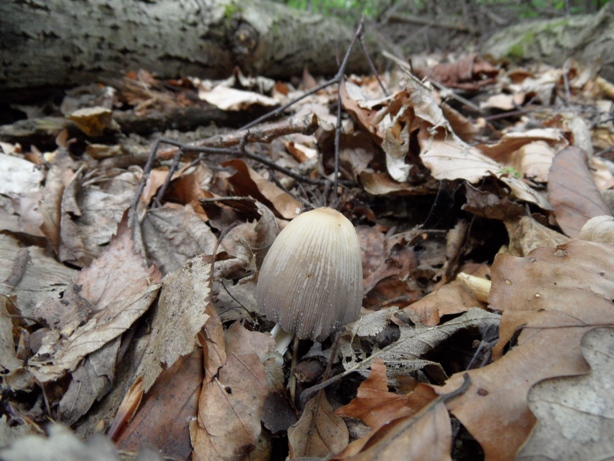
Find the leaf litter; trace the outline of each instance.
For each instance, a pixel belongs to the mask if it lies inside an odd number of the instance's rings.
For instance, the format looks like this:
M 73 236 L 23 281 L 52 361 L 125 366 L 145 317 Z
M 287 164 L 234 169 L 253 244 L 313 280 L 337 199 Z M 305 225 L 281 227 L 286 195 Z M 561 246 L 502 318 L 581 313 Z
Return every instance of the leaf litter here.
M 236 74 L 223 82 L 192 79 L 160 83 L 144 70 L 110 83 L 104 101 L 65 97 L 63 126 L 73 128 L 37 147 L 25 137 L 2 143 L 0 178 L 0 284 L 1 380 L 0 455 L 3 459 L 28 460 L 28 449 L 82 453 L 95 451 L 99 459 L 117 459 L 116 447 L 133 455 L 153 445 L 171 459 L 272 459 L 295 458 L 385 460 L 404 452 L 407 459 L 524 459 L 540 455 L 592 460 L 609 451 L 608 356 L 612 333 L 612 216 L 605 197 L 614 183 L 608 149 L 613 129 L 605 114 L 611 103 L 575 62 L 565 69 L 495 65 L 473 55 L 411 73 L 406 65 L 380 76 L 390 87 L 386 96 L 373 77 L 349 76 L 339 87 L 344 116 L 335 133 L 336 88 L 322 87 L 307 73 L 299 85 Z M 260 315 L 254 294 L 260 263 L 279 231 L 303 209 L 332 204 L 355 224 L 362 247 L 364 300 L 361 318 L 341 331 L 339 342 L 296 343 L 285 355 L 275 351 L 271 322 Z M 286 110 L 282 120 L 245 130 L 226 129 L 192 133 L 168 132 L 194 147 L 174 143 L 146 167 L 146 153 L 161 137 L 142 131 L 126 136 L 130 120 L 148 121 L 156 112 L 178 114 L 179 107 L 213 105 L 216 114 L 248 121 L 261 106 L 279 107 L 313 89 L 317 90 Z M 599 435 L 581 448 L 578 442 L 591 437 L 576 424 L 579 417 Z M 338 177 L 335 184 L 335 136 L 339 134 Z M 583 111 L 587 101 L 597 112 Z

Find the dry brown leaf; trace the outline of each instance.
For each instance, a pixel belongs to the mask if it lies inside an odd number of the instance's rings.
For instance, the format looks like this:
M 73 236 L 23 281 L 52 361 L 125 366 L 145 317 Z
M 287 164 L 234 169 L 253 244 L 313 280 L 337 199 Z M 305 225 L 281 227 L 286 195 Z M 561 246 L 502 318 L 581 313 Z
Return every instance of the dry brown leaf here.
M 72 425 L 90 410 L 93 404 L 107 394 L 112 388 L 114 381 L 119 349 L 121 344 L 121 338 L 118 337 L 106 344 L 101 348 L 90 354 L 72 373 L 72 379 L 67 390 L 63 395 L 59 405 L 58 414 L 59 421 L 68 425 Z
M 417 389 L 406 395 L 389 392 L 388 387 L 388 380 L 386 376 L 386 365 L 381 359 L 377 359 L 372 363 L 370 376 L 359 386 L 356 397 L 348 404 L 334 411 L 338 416 L 358 418 L 371 427 L 374 432 L 389 422 L 395 419 L 416 414 L 422 408 L 435 398 L 436 394 L 429 385 L 419 383 Z
M 8 309 L 11 304 L 10 298 L 1 292 L 4 287 L 0 283 L 0 365 L 3 377 L 13 372 L 23 366 L 23 362 L 17 358 L 15 343 L 13 337 L 13 323 Z
M 324 457 L 339 452 L 347 446 L 349 439 L 349 433 L 345 423 L 335 412 L 328 400 L 324 391 L 319 391 L 317 395 L 307 403 L 299 421 L 288 429 L 288 436 L 290 448 L 290 459 L 306 457 Z
M 204 360 L 205 376 L 206 382 L 210 382 L 226 361 L 227 356 L 226 351 L 226 344 L 223 327 L 219 316 L 215 308 L 210 304 L 208 304 L 205 312 L 209 317 L 204 326 L 204 332 L 199 334 L 199 342 L 203 348 L 204 354 Z
M 575 241 L 557 248 L 538 248 L 524 258 L 498 254 L 491 270 L 492 286 L 490 297 L 491 307 L 503 311 L 500 329 L 500 339 L 492 354 L 499 360 L 483 368 L 469 371 L 472 382 L 470 389 L 463 395 L 448 403 L 448 407 L 484 448 L 486 460 L 512 460 L 530 433 L 535 421 L 527 403 L 529 388 L 538 381 L 552 377 L 577 375 L 588 372 L 586 363 L 579 352 L 580 339 L 587 330 L 598 325 L 613 325 L 614 319 L 611 304 L 614 294 L 613 270 L 609 270 L 614 259 L 614 247 L 579 241 Z M 443 392 L 456 388 L 462 379 L 461 374 L 455 374 L 440 391 Z M 501 357 L 503 350 L 514 337 L 517 344 Z
M 62 196 L 66 185 L 72 180 L 77 164 L 73 162 L 66 150 L 62 150 L 55 158 L 47 174 L 45 184 L 43 191 L 43 197 L 40 207 L 43 218 L 42 231 L 47 238 L 55 252 L 58 253 L 61 240 L 60 229 Z
M 526 256 L 533 250 L 540 247 L 553 247 L 567 243 L 571 240 L 568 237 L 541 224 L 529 216 L 523 216 L 518 219 L 508 219 L 504 220 L 504 224 L 507 230 L 509 237 L 508 252 L 514 256 Z
M 506 133 L 496 144 L 480 144 L 475 146 L 484 154 L 494 160 L 509 166 L 519 166 L 525 163 L 534 163 L 534 161 L 540 161 L 542 157 L 536 156 L 532 158 L 530 162 L 515 158 L 522 154 L 518 151 L 523 147 L 540 141 L 542 146 L 552 146 L 557 144 L 563 140 L 562 135 L 555 129 L 545 128 L 547 129 L 535 129 L 522 132 L 512 132 Z M 546 151 L 550 153 L 550 159 L 546 158 L 545 172 L 547 180 L 547 172 L 550 165 L 549 161 L 555 154 L 551 151 Z M 526 152 L 522 155 L 530 154 L 532 152 Z
M 588 167 L 588 158 L 585 152 L 573 145 L 561 151 L 555 157 L 549 175 L 548 194 L 557 222 L 564 232 L 571 237 L 577 237 L 583 225 L 592 217 L 611 214 L 596 185 Z
M 133 253 L 133 243 L 130 237 L 130 231 L 125 219 L 118 229 L 118 234 L 100 257 L 94 261 L 90 267 L 80 272 L 73 290 L 75 296 L 72 298 L 74 317 L 61 320 L 64 326 L 61 332 L 52 330 L 43 340 L 43 344 L 35 356 L 30 359 L 29 368 L 39 381 L 44 382 L 58 379 L 68 371 L 74 371 L 82 359 L 122 334 L 147 310 L 155 298 L 160 287 L 158 283 L 160 276 L 155 267 L 147 268 L 144 258 Z M 79 327 L 83 319 L 79 315 L 78 303 L 87 308 L 88 321 Z
M 162 282 L 163 286 L 158 303 L 153 314 L 150 339 L 148 345 L 148 351 L 141 363 L 137 374 L 143 376 L 143 390 L 147 392 L 163 369 L 169 367 L 178 360 L 180 356 L 190 354 L 196 345 L 196 337 L 205 324 L 208 318 L 206 310 L 210 300 L 210 287 L 211 265 L 203 256 L 198 256 L 186 262 L 182 268 L 166 276 Z
M 84 173 L 83 167 L 73 177 L 64 190 L 61 203 L 60 239 L 59 260 L 83 267 L 88 266 L 92 260 L 100 255 L 115 233 L 124 213 L 128 208 L 136 190 L 140 176 L 134 172 L 117 170 L 100 173 L 94 172 L 96 176 Z
M 579 235 L 579 239 L 600 243 L 614 243 L 614 217 L 609 215 L 607 216 L 596 216 L 587 221 L 582 228 Z
M 400 183 L 392 179 L 388 173 L 375 172 L 370 169 L 366 169 L 359 174 L 360 182 L 367 193 L 377 196 L 378 195 L 416 195 L 430 191 L 426 186 L 417 186 L 415 187 L 407 183 Z
M 226 362 L 220 370 L 219 375 L 209 382 L 205 382 L 200 395 L 198 417 L 198 423 L 191 424 L 191 437 L 194 450 L 194 459 L 206 461 L 214 459 L 222 461 L 242 459 L 255 449 L 261 429 L 261 418 L 264 400 L 267 393 L 267 386 L 264 368 L 257 355 L 252 353 L 239 355 L 233 354 L 228 355 Z
M 463 210 L 470 212 L 476 215 L 490 219 L 495 219 L 499 220 L 512 219 L 526 213 L 524 206 L 510 200 L 502 190 L 493 191 L 481 190 L 476 188 L 470 184 L 466 184 L 466 202 L 462 207 Z
M 454 133 L 458 135 L 460 139 L 467 143 L 471 143 L 476 135 L 479 133 L 479 127 L 462 114 L 448 104 L 442 104 L 442 110 L 445 117 L 449 122 Z
M 538 422 L 528 441 L 519 453 L 517 460 L 551 459 L 592 460 L 608 459 L 614 451 L 614 444 L 611 436 L 614 431 L 612 412 L 614 401 L 612 393 L 607 391 L 614 380 L 614 331 L 610 328 L 596 328 L 586 333 L 583 337 L 581 343 L 583 354 L 592 369 L 588 376 L 555 378 L 539 382 L 530 391 L 528 398 L 530 407 Z
M 182 357 L 170 367 L 163 371 L 149 391 L 143 398 L 140 406 L 134 418 L 123 431 L 118 434 L 116 443 L 119 449 L 130 451 L 136 451 L 146 442 L 153 444 L 165 455 L 177 459 L 188 459 L 192 450 L 189 431 L 189 421 L 194 419 L 197 413 L 198 394 L 202 383 L 203 373 L 203 351 L 198 348 L 189 355 Z
M 112 112 L 109 108 L 97 106 L 98 107 L 90 107 L 79 109 L 66 116 L 71 120 L 88 136 L 95 137 L 99 137 L 108 129 L 118 129 L 119 127 L 112 117 Z
M 223 240 L 221 246 L 231 255 L 238 259 L 243 267 L 247 269 L 250 268 L 250 264 L 256 263 L 257 267 L 261 265 L 265 255 L 279 233 L 279 226 L 276 219 L 271 210 L 259 202 L 255 202 L 257 210 L 260 215 L 258 221 L 243 223 L 231 229 Z
M 471 54 L 454 62 L 438 64 L 428 69 L 416 68 L 416 75 L 420 78 L 428 77 L 447 87 L 463 89 L 469 91 L 474 91 L 486 85 L 490 85 L 496 82 L 496 77 L 499 71 L 480 56 L 475 54 Z
M 175 204 L 167 203 L 162 207 L 149 209 L 141 222 L 142 237 L 148 257 L 155 262 L 160 271 L 165 275 L 181 268 L 190 259 L 201 254 L 212 255 L 217 239 L 210 227 L 203 222 L 194 211 L 191 205 L 182 206 Z
M 343 357 L 342 362 L 345 369 L 344 375 L 355 372 L 367 375 L 366 369 L 377 357 L 381 358 L 387 365 L 388 376 L 392 377 L 409 374 L 410 372 L 426 368 L 433 379 L 445 379 L 445 374 L 440 364 L 423 358 L 428 353 L 448 339 L 456 332 L 466 329 L 475 328 L 484 329 L 499 325 L 499 316 L 480 309 L 472 309 L 460 316 L 443 324 L 433 327 L 418 325 L 412 327 L 404 325 L 400 326 L 400 336 L 395 342 L 379 350 L 374 350 L 369 356 L 359 348 L 352 348 L 353 342 L 361 340 L 366 341 L 371 337 L 376 336 L 379 331 L 373 329 L 378 322 L 371 320 L 371 316 L 385 314 L 388 308 L 376 313 L 363 317 L 354 323 L 349 332 L 343 334 L 339 347 L 341 353 Z
M 130 387 L 118 409 L 114 419 L 109 428 L 107 435 L 112 441 L 117 442 L 119 436 L 125 429 L 132 420 L 140 406 L 144 394 L 142 385 L 143 381 L 142 377 L 139 377 Z
M 397 419 L 385 425 L 375 432 L 353 442 L 344 452 L 333 458 L 334 460 L 371 461 L 403 460 L 410 461 L 416 460 L 435 461 L 451 461 L 452 433 L 449 415 L 442 399 L 437 399 L 415 415 Z
M 250 196 L 277 212 L 282 217 L 286 219 L 292 219 L 297 216 L 302 207 L 298 201 L 272 183 L 266 180 L 260 175 L 250 168 L 240 159 L 236 159 L 221 163 L 224 166 L 233 168 L 238 171 L 228 179 L 233 186 L 237 195 L 249 197 Z
M 0 234 L 0 281 L 4 282 L 9 278 L 14 267 L 14 263 L 18 258 L 19 251 L 28 251 L 28 261 L 25 267 L 25 271 L 15 286 L 11 288 L 11 295 L 14 296 L 13 302 L 23 317 L 32 318 L 40 318 L 37 314 L 40 307 L 47 302 L 58 302 L 63 297 L 62 293 L 70 286 L 71 280 L 76 277 L 78 272 L 59 263 L 48 255 L 42 248 L 34 246 L 24 248 L 20 248 L 19 242 L 11 236 Z
M 423 298 L 403 309 L 405 312 L 410 312 L 410 316 L 414 321 L 418 321 L 426 325 L 433 326 L 439 324 L 442 316 L 463 313 L 473 307 L 480 307 L 481 303 L 476 298 L 461 282 L 455 280 L 442 286 Z

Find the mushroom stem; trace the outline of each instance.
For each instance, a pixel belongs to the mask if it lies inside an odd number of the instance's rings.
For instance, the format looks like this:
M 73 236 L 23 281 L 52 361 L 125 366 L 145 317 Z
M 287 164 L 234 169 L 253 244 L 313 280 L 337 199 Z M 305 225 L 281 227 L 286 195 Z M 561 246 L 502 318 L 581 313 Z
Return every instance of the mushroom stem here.
M 296 337 L 295 336 L 294 341 L 291 366 L 290 370 L 289 383 L 289 388 L 291 401 L 294 406 L 295 401 L 297 381 L 297 379 L 294 373 L 297 364 L 298 358 L 298 350 L 300 338 Z
M 275 351 L 279 353 L 283 356 L 287 350 L 294 337 L 294 333 L 289 333 L 282 329 L 280 324 L 278 323 L 273 328 L 270 333 L 275 341 Z

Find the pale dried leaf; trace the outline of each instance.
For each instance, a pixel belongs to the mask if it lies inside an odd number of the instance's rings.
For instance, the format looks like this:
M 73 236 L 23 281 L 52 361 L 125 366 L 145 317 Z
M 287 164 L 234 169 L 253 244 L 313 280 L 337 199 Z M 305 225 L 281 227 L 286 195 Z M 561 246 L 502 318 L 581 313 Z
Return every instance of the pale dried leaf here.
M 509 253 L 515 256 L 526 256 L 533 250 L 540 247 L 553 247 L 567 243 L 571 240 L 568 237 L 541 224 L 529 216 L 523 216 L 518 219 L 510 219 L 504 221 L 509 237 L 509 243 L 508 247 Z
M 185 263 L 184 267 L 166 276 L 162 281 L 163 287 L 152 321 L 150 341 L 148 345 L 148 352 L 141 364 L 137 374 L 144 376 L 143 387 L 146 393 L 163 369 L 171 366 L 178 360 L 180 356 L 190 354 L 196 345 L 196 335 L 203 327 L 209 317 L 206 313 L 206 308 L 210 301 L 210 281 L 211 263 L 204 260 L 203 256 L 198 256 Z
M 141 176 L 133 172 L 117 170 L 107 171 L 101 174 L 95 171 L 91 174 L 84 174 L 81 169 L 72 179 L 64 190 L 61 207 L 61 243 L 59 251 L 60 261 L 67 261 L 80 266 L 88 266 L 92 260 L 100 255 L 115 233 L 125 211 L 129 206 Z
M 0 450 L 0 457 L 5 461 L 55 461 L 59 460 L 70 461 L 120 461 L 112 442 L 101 434 L 94 435 L 84 442 L 79 439 L 68 429 L 54 423 L 48 429 L 49 434 L 48 438 L 32 435 L 21 438 L 8 448 Z
M 36 311 L 39 306 L 50 300 L 59 301 L 64 291 L 70 286 L 72 280 L 79 273 L 59 263 L 54 259 L 47 255 L 43 249 L 39 247 L 32 246 L 27 248 L 29 259 L 24 273 L 19 282 L 11 291 L 15 298 L 14 302 L 23 317 L 37 318 Z M 0 234 L 0 281 L 6 280 L 10 274 L 20 248 L 18 241 L 11 236 Z
M 589 170 L 587 154 L 576 146 L 566 148 L 555 156 L 549 175 L 548 194 L 557 222 L 564 232 L 571 237 L 577 237 L 583 225 L 592 217 L 610 214 L 609 209 L 596 186 L 592 175 Z
M 607 243 L 611 244 L 614 243 L 614 217 L 608 215 L 606 216 L 596 216 L 587 221 L 582 228 L 579 235 L 579 239 L 600 243 Z
M 225 111 L 241 111 L 249 109 L 253 105 L 258 105 L 268 107 L 276 106 L 279 102 L 272 98 L 253 92 L 239 90 L 218 85 L 213 89 L 209 91 L 199 90 L 199 98 Z
M 614 399 L 611 392 L 607 392 L 614 381 L 614 331 L 610 328 L 597 328 L 585 333 L 581 343 L 583 354 L 593 369 L 589 375 L 577 377 L 561 377 L 542 381 L 531 388 L 528 398 L 530 407 L 538 422 L 528 441 L 519 453 L 516 460 L 559 459 L 576 460 L 601 460 L 610 458 L 614 450 L 614 442 L 612 438 L 614 431 Z
M 201 254 L 212 255 L 217 240 L 210 227 L 199 218 L 190 205 L 181 206 L 170 204 L 148 210 L 141 224 L 143 242 L 148 256 L 153 261 L 163 274 L 167 274 L 179 269 L 190 259 Z
M 509 166 L 515 166 L 524 163 L 530 163 L 520 161 L 516 158 L 522 153 L 518 150 L 525 146 L 539 141 L 541 145 L 551 146 L 560 142 L 563 138 L 558 130 L 549 129 L 535 129 L 522 132 L 512 132 L 506 133 L 496 144 L 480 144 L 475 147 L 484 154 L 494 160 Z M 546 174 L 549 167 L 549 163 L 546 169 Z M 553 151 L 551 157 L 554 157 Z
M 0 194 L 13 196 L 35 192 L 40 189 L 41 183 L 44 177 L 44 174 L 40 167 L 20 157 L 0 153 Z
M 61 399 L 59 406 L 59 419 L 63 424 L 71 425 L 88 412 L 94 402 L 98 401 L 109 392 L 114 382 L 119 349 L 122 339 L 118 337 L 106 344 L 101 348 L 88 356 L 77 368 L 72 374 L 72 379 L 66 392 Z
M 29 363 L 31 372 L 42 382 L 58 379 L 67 371 L 73 371 L 84 357 L 97 350 L 126 331 L 149 307 L 157 295 L 160 285 L 156 283 L 160 277 L 155 267 L 147 268 L 143 258 L 133 253 L 133 243 L 130 237 L 130 230 L 124 221 L 119 227 L 118 234 L 100 257 L 88 268 L 80 272 L 74 290 L 77 296 L 72 299 L 75 314 L 79 312 L 79 303 L 83 303 L 92 315 L 83 326 L 79 317 L 65 320 L 61 342 L 53 339 L 58 336 L 58 331 L 51 331 L 43 345 Z
M 379 356 L 387 365 L 388 377 L 405 375 L 428 366 L 432 372 L 443 378 L 445 374 L 439 364 L 422 358 L 424 356 L 458 331 L 471 328 L 477 328 L 483 330 L 498 326 L 500 316 L 475 308 L 450 321 L 435 327 L 429 327 L 418 325 L 414 327 L 404 326 L 400 327 L 400 336 L 398 340 L 383 349 L 374 351 L 368 356 L 361 349 L 353 349 L 351 345 L 355 339 L 354 335 L 343 334 L 340 346 L 344 352 L 349 351 L 349 355 L 344 355 L 342 360 L 345 370 L 344 375 L 356 371 L 364 375 L 368 374 L 366 369 Z M 349 346 L 343 346 L 343 342 L 350 342 Z
M 3 373 L 10 373 L 23 366 L 23 362 L 16 357 L 16 351 L 13 336 L 13 323 L 6 305 L 10 303 L 10 299 L 5 295 L 0 293 L 0 367 Z M 0 290 L 2 287 L 0 284 Z

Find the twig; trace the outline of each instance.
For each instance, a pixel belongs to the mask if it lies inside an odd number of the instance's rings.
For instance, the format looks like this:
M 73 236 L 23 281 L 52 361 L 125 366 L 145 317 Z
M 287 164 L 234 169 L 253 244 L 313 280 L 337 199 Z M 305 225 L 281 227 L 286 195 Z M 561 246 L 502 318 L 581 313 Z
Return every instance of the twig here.
M 243 128 L 234 132 L 222 135 L 217 135 L 188 144 L 184 144 L 176 142 L 165 141 L 165 143 L 176 147 L 175 148 L 162 150 L 158 153 L 159 160 L 168 160 L 173 159 L 180 147 L 187 151 L 196 147 L 225 148 L 247 143 L 269 143 L 275 139 L 282 136 L 295 133 L 306 134 L 313 134 L 319 126 L 318 118 L 315 114 L 311 114 L 302 118 L 294 118 L 261 126 L 254 129 L 249 129 Z

